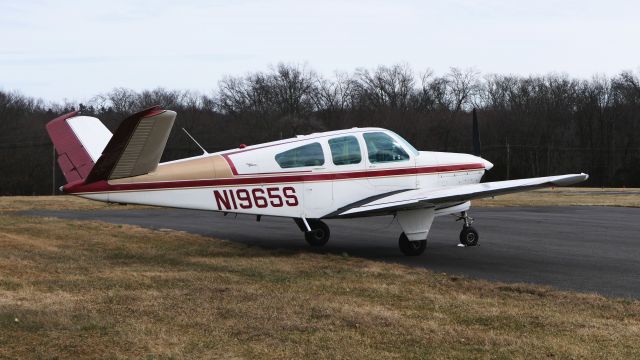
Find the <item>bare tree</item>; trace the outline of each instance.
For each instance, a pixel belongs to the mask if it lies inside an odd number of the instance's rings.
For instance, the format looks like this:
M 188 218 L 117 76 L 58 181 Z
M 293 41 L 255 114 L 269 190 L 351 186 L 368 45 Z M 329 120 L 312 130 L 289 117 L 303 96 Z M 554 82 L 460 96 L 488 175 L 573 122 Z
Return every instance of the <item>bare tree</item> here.
M 445 75 L 445 79 L 449 95 L 451 99 L 450 103 L 454 112 L 458 112 L 462 110 L 468 110 L 476 104 L 479 98 L 481 87 L 479 73 L 477 70 L 471 68 L 463 70 L 452 66 L 448 74 Z
M 322 77 L 305 65 L 279 64 L 266 70 L 223 79 L 209 96 L 189 91 L 158 88 L 142 91 L 120 88 L 98 95 L 85 105 L 72 101 L 49 103 L 13 92 L 0 92 L 0 156 L 4 172 L 0 182 L 0 194 L 50 193 L 52 182 L 48 175 L 51 170 L 51 146 L 43 125 L 59 114 L 82 108 L 85 113 L 99 117 L 112 131 L 128 115 L 148 106 L 160 105 L 177 111 L 176 130 L 170 138 L 162 161 L 198 154 L 198 149 L 178 129 L 185 126 L 209 150 L 214 151 L 245 144 L 273 140 L 305 132 L 361 126 L 382 126 L 396 131 L 423 149 L 468 152 L 470 148 L 470 109 L 478 107 L 483 141 L 483 155 L 497 165 L 485 175 L 487 180 L 503 179 L 509 170 L 509 178 L 541 175 L 570 171 L 590 172 L 590 184 L 640 187 L 640 73 L 625 71 L 614 77 L 596 76 L 588 80 L 579 80 L 562 73 L 528 77 L 494 74 L 483 77 L 475 70 L 452 68 L 446 74 L 438 75 L 428 69 L 418 73 L 405 64 L 355 70 L 351 73 L 337 73 L 331 78 Z

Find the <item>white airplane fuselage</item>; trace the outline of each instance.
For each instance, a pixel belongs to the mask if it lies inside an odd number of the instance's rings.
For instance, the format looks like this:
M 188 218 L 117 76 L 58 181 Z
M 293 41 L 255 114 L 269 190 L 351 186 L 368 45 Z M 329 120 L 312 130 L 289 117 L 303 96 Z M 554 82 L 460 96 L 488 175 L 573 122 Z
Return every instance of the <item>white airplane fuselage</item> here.
M 346 130 L 314 134 L 163 163 L 152 173 L 135 177 L 108 181 L 92 186 L 65 186 L 65 191 L 82 197 L 106 202 L 139 204 L 248 214 L 297 218 L 325 218 L 343 207 L 356 202 L 392 192 L 423 188 L 436 188 L 479 183 L 485 171 L 493 166 L 490 162 L 473 155 L 441 152 L 417 151 L 395 133 L 381 128 L 355 128 Z M 299 165 L 278 163 L 276 159 L 280 154 L 306 146 L 316 149 L 312 156 L 318 156 L 321 148 L 323 160 L 310 165 L 305 158 Z M 390 138 L 405 154 L 396 155 L 385 149 L 379 162 L 372 153 L 373 145 L 364 138 L 374 136 L 385 139 L 382 134 Z M 436 216 L 463 211 L 469 208 L 469 202 L 442 205 L 436 209 Z M 336 149 L 331 147 L 338 141 L 342 147 L 346 141 L 353 147 L 349 151 L 351 159 L 336 159 Z

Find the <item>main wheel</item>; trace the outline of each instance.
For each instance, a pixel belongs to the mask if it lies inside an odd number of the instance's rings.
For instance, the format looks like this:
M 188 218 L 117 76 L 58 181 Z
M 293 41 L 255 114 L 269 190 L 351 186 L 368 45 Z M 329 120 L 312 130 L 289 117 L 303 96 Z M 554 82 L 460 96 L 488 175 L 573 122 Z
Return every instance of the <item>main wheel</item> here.
M 320 247 L 324 245 L 328 242 L 330 235 L 330 231 L 328 226 L 323 222 L 319 220 L 308 220 L 309 225 L 312 230 L 305 232 L 305 240 L 312 246 Z
M 479 238 L 479 236 L 477 232 L 473 227 L 469 226 L 463 226 L 463 228 L 461 232 L 460 233 L 460 243 L 466 246 L 476 246 L 478 242 Z
M 427 242 L 426 240 L 414 241 L 410 241 L 404 232 L 399 236 L 399 247 L 402 253 L 407 256 L 416 256 L 420 255 L 424 252 L 426 248 Z

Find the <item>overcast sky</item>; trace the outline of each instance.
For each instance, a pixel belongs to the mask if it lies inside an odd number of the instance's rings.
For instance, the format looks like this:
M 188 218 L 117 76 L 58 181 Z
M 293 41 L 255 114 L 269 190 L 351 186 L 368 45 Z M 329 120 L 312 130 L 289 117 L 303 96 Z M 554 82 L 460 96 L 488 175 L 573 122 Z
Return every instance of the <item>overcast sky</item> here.
M 430 68 L 440 75 L 450 67 L 473 67 L 484 73 L 543 74 L 551 72 L 565 72 L 572 76 L 589 78 L 596 73 L 613 75 L 623 70 L 638 70 L 640 62 L 640 2 L 615 0 L 517 1 L 483 0 L 420 1 L 332 0 L 315 1 L 293 0 L 258 1 L 250 0 L 197 0 L 103 1 L 77 0 L 1 0 L 0 5 L 0 88 L 55 101 L 66 99 L 84 101 L 96 94 L 121 86 L 138 90 L 159 87 L 197 90 L 209 94 L 223 75 L 238 75 L 265 69 L 278 62 L 305 63 L 320 73 L 331 76 L 335 70 L 352 71 L 358 67 L 372 67 L 404 62 L 418 71 Z

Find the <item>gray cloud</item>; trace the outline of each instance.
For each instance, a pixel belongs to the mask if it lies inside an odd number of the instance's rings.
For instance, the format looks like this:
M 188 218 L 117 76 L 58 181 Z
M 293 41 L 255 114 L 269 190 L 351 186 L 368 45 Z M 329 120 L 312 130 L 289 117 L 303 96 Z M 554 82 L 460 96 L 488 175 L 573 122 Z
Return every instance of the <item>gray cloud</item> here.
M 625 69 L 634 69 L 640 65 L 640 47 L 635 46 L 640 29 L 637 19 L 640 7 L 636 2 L 619 0 L 602 1 L 584 0 L 518 2 L 499 0 L 457 0 L 451 1 L 383 0 L 323 0 L 223 1 L 115 0 L 99 3 L 77 0 L 37 0 L 29 2 L 0 2 L 0 33 L 4 39 L 0 54 L 0 86 L 53 100 L 88 97 L 117 85 L 143 89 L 156 86 L 187 88 L 209 92 L 221 77 L 259 70 L 279 61 L 307 63 L 322 73 L 401 62 L 406 62 L 419 71 L 429 67 L 442 73 L 452 66 L 474 67 L 486 73 L 528 73 L 566 72 L 574 76 L 589 77 L 595 73 L 613 74 Z

